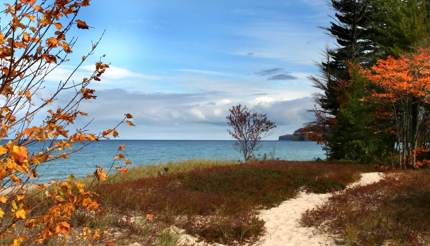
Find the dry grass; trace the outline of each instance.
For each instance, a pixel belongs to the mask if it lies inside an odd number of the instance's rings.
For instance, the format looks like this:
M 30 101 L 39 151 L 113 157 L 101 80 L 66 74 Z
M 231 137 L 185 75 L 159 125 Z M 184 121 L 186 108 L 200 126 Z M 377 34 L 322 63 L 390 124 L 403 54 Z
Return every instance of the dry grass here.
M 333 197 L 330 202 L 318 209 L 308 212 L 303 219 L 304 224 L 310 226 L 317 226 L 332 233 L 340 235 L 341 239 L 348 245 L 430 245 L 430 170 L 419 170 L 417 171 L 406 171 L 390 173 L 384 181 L 369 186 L 352 189 L 342 194 Z
M 185 163 L 186 167 L 182 168 L 178 165 L 169 165 L 167 171 L 162 167 L 151 167 L 149 171 L 144 168 L 139 170 L 135 173 L 131 172 L 127 176 L 112 180 L 97 187 L 96 191 L 100 194 L 100 200 L 104 208 L 119 214 L 144 216 L 149 213 L 155 215 L 155 220 L 151 222 L 158 232 L 162 231 L 172 225 L 185 229 L 187 233 L 200 237 L 207 241 L 228 244 L 241 244 L 255 241 L 264 231 L 264 223 L 256 217 L 256 209 L 273 207 L 285 200 L 295 196 L 300 188 L 304 187 L 311 192 L 322 193 L 343 189 L 346 185 L 358 179 L 360 172 L 370 169 L 368 167 L 342 163 L 335 164 L 307 162 L 262 161 L 239 165 L 235 164 L 219 165 L 210 162 L 200 166 L 197 162 Z

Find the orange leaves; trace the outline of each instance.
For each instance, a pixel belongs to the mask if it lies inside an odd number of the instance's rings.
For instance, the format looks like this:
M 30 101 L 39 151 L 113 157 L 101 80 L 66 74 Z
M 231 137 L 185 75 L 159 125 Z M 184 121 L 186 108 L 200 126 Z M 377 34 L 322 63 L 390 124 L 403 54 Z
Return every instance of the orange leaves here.
M 56 23 L 54 24 L 57 30 L 61 30 L 63 26 L 61 23 Z
M 98 137 L 94 134 L 87 134 L 79 132 L 70 137 L 70 141 L 73 143 L 74 142 L 84 142 L 88 141 L 89 142 L 93 142 L 98 140 Z
M 35 0 L 20 0 L 21 3 L 26 4 L 31 4 L 31 5 L 35 3 L 37 1 Z
M 57 47 L 59 43 L 58 39 L 54 37 L 51 37 L 46 40 L 46 44 L 47 44 L 49 48 L 53 48 Z
M 106 138 L 110 136 L 111 135 L 115 138 L 119 136 L 119 134 L 117 130 L 115 129 L 110 129 L 106 130 L 102 132 L 102 136 Z
M 95 91 L 94 89 L 83 88 L 81 89 L 82 97 L 87 100 L 94 99 L 98 96 L 96 96 L 94 95 Z
M 55 229 L 55 233 L 57 234 L 61 234 L 65 235 L 69 233 L 70 231 L 70 224 L 66 222 L 63 221 L 56 225 Z
M 10 152 L 12 157 L 19 163 L 22 163 L 28 160 L 28 152 L 26 147 L 20 146 L 15 145 L 10 142 L 9 147 L 9 152 Z
M 128 168 L 122 167 L 121 167 L 117 169 L 119 173 L 122 173 L 123 174 L 128 172 Z
M 430 49 L 419 49 L 417 53 L 410 53 L 402 55 L 400 58 L 389 57 L 386 59 L 381 60 L 372 68 L 363 72 L 372 82 L 384 89 L 384 91 L 380 96 L 381 99 L 385 96 L 388 98 L 410 96 L 424 97 L 428 94 L 425 92 L 430 90 Z
M 38 193 L 46 200 L 47 207 L 41 212 L 34 215 L 30 209 L 32 204 L 24 204 L 32 199 L 25 199 L 21 193 L 29 180 L 37 176 L 37 167 L 48 161 L 61 158 L 67 158 L 74 152 L 75 142 L 97 141 L 99 137 L 87 131 L 86 126 L 69 134 L 69 130 L 79 128 L 74 125 L 77 118 L 86 114 L 78 110 L 81 99 L 95 99 L 95 91 L 86 87 L 94 80 L 98 80 L 109 66 L 100 62 L 96 64 L 96 70 L 86 82 L 73 79 L 67 79 L 70 74 L 65 74 L 58 84 L 47 87 L 43 78 L 57 68 L 56 64 L 68 62 L 68 53 L 72 53 L 72 48 L 75 43 L 73 38 L 69 38 L 68 33 L 75 24 L 80 29 L 90 29 L 89 25 L 77 16 L 81 8 L 90 5 L 90 0 L 59 0 L 49 1 L 27 0 L 7 1 L 6 6 L 1 8 L 2 27 L 0 33 L 0 58 L 3 62 L 0 66 L 1 93 L 7 106 L 0 107 L 0 139 L 13 139 L 6 144 L 0 145 L 0 182 L 17 187 L 11 191 L 4 190 L 0 196 L 0 217 L 7 217 L 2 226 L 2 231 L 17 233 L 15 241 L 9 239 L 14 245 L 39 243 L 44 245 L 50 237 L 68 234 L 72 228 L 71 218 L 75 210 L 84 208 L 89 211 L 98 210 L 99 204 L 93 199 L 95 194 L 86 190 L 85 185 L 69 180 L 41 187 Z M 43 142 L 41 149 L 37 149 L 35 153 L 30 153 L 27 146 L 36 142 Z M 104 181 L 108 174 L 99 166 L 96 171 L 96 178 Z M 14 228 L 14 224 L 7 228 L 7 221 L 18 221 L 27 227 Z M 17 237 L 26 229 L 31 228 L 31 238 L 21 238 Z M 88 57 L 93 54 L 98 42 L 96 42 L 84 56 Z M 76 94 L 68 98 L 63 98 L 65 90 Z M 115 128 L 108 133 L 115 137 L 119 136 Z M 0 231 L 0 239 L 4 236 Z M 125 168 L 118 171 L 126 172 Z M 44 98 L 36 98 L 43 95 Z
M 114 160 L 120 160 L 125 158 L 125 155 L 121 153 L 120 153 L 116 155 L 115 154 Z
M 126 115 L 125 113 L 125 118 L 126 118 L 125 122 L 126 122 L 128 126 L 132 127 L 136 125 L 129 119 L 133 119 L 134 118 L 132 114 L 128 113 Z
M 65 42 L 64 41 L 61 45 L 64 51 L 64 52 L 68 53 L 72 53 L 72 49 L 68 43 Z
M 76 21 L 77 27 L 80 29 L 89 29 L 89 27 L 85 21 L 79 19 L 77 20 Z
M 47 54 L 43 54 L 42 57 L 47 63 L 57 63 L 57 59 L 56 56 Z

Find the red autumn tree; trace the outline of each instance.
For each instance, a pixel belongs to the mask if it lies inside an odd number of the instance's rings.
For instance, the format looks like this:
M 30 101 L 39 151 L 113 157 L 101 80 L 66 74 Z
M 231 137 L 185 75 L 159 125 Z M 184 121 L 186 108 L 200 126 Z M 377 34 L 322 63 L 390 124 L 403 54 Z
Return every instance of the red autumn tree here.
M 401 168 L 413 167 L 415 168 L 422 164 L 422 160 L 417 160 L 417 154 L 426 149 L 429 140 L 429 123 L 430 117 L 429 113 L 430 99 L 430 48 L 419 48 L 417 52 L 404 54 L 398 58 L 391 57 L 381 60 L 373 67 L 363 73 L 377 86 L 370 100 L 376 103 L 382 103 L 385 109 L 388 104 L 391 108 L 390 117 L 394 123 L 393 131 L 397 139 L 396 148 L 399 153 L 399 164 Z
M 100 61 L 95 64 L 94 71 L 87 76 L 76 81 L 76 73 L 94 52 L 99 42 L 94 43 L 88 53 L 84 55 L 75 68 L 69 74 L 65 74 L 61 81 L 47 83 L 47 77 L 58 68 L 68 61 L 77 39 L 70 35 L 71 30 L 89 29 L 89 25 L 78 17 L 80 10 L 90 4 L 89 0 L 13 0 L 4 2 L 5 8 L 1 11 L 0 38 L 0 138 L 3 142 L 0 146 L 0 238 L 2 242 L 17 245 L 24 243 L 31 244 L 38 243 L 43 244 L 50 238 L 68 234 L 71 230 L 71 217 L 77 210 L 92 211 L 98 209 L 99 205 L 94 199 L 94 194 L 88 191 L 84 184 L 73 179 L 53 183 L 49 186 L 39 185 L 28 193 L 26 188 L 31 180 L 38 176 L 38 167 L 55 159 L 65 159 L 80 149 L 72 147 L 77 145 L 84 146 L 90 142 L 119 135 L 115 127 L 99 133 L 87 132 L 87 124 L 78 125 L 78 119 L 85 120 L 86 113 L 79 110 L 81 102 L 96 99 L 95 90 L 89 87 L 93 81 L 98 81 L 109 66 Z M 97 180 L 103 180 L 108 176 L 100 166 L 95 173 Z M 117 161 L 122 160 L 124 165 L 129 163 L 120 152 L 116 157 Z M 120 123 L 127 122 L 131 125 L 131 115 L 126 114 Z M 30 151 L 28 147 L 35 144 L 41 147 L 36 151 Z M 90 234 L 88 228 L 84 228 L 86 235 Z M 124 171 L 123 167 L 118 166 L 118 170 Z M 122 146 L 119 151 L 124 151 Z

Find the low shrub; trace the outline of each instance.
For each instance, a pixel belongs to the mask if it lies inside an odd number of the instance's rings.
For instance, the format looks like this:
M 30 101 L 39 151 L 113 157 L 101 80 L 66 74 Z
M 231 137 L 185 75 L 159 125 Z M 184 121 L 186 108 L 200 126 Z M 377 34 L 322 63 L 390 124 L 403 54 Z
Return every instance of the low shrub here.
M 430 170 L 421 170 L 417 171 L 407 171 L 390 173 L 385 180 L 368 186 L 351 189 L 344 193 L 332 197 L 328 203 L 321 207 L 312 211 L 308 211 L 302 220 L 303 224 L 309 226 L 316 226 L 323 230 L 339 235 L 348 245 L 430 245 L 430 239 L 430 194 Z

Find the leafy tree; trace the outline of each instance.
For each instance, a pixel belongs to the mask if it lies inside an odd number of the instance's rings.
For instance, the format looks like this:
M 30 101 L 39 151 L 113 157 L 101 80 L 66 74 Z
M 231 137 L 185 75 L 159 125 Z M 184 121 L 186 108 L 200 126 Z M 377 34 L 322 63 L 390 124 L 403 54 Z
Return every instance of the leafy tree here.
M 268 119 L 266 114 L 251 112 L 246 106 L 238 105 L 233 107 L 229 110 L 230 114 L 226 117 L 229 125 L 232 129 L 228 131 L 231 136 L 236 140 L 236 144 L 242 154 L 245 162 L 254 158 L 254 152 L 258 146 L 264 134 L 268 133 L 272 129 L 276 127 L 276 124 Z
M 48 186 L 39 184 L 32 192 L 26 192 L 31 180 L 38 176 L 37 170 L 40 166 L 57 159 L 65 159 L 91 142 L 118 136 L 117 128 L 123 122 L 131 123 L 132 115 L 127 114 L 117 127 L 96 134 L 87 131 L 87 123 L 81 126 L 77 124 L 78 119 L 85 120 L 86 113 L 79 110 L 81 102 L 95 100 L 95 90 L 89 87 L 93 81 L 98 81 L 109 66 L 101 61 L 95 64 L 94 71 L 80 81 L 75 80 L 76 73 L 94 52 L 100 40 L 95 43 L 70 74 L 64 74 L 63 80 L 53 84 L 46 81 L 47 76 L 67 62 L 76 42 L 76 38 L 69 37 L 71 29 L 90 29 L 86 22 L 78 18 L 79 11 L 90 4 L 88 0 L 59 0 L 53 1 L 17 0 L 5 2 L 0 30 L 0 140 L 7 143 L 0 146 L 0 237 L 3 243 L 10 243 L 14 245 L 27 244 L 45 244 L 50 238 L 68 235 L 72 228 L 71 220 L 74 213 L 79 210 L 86 212 L 98 210 L 99 205 L 95 199 L 95 194 L 88 191 L 86 185 L 71 178 L 67 180 L 54 182 Z M 107 173 L 99 166 L 94 173 L 99 181 L 106 179 Z M 97 235 L 88 228 L 84 228 L 85 235 Z M 40 146 L 37 151 L 31 152 L 27 146 Z M 119 153 L 115 159 L 125 161 L 123 153 Z M 122 146 L 118 152 L 124 151 Z
M 415 168 L 421 164 L 417 159 L 417 152 L 423 149 L 426 149 L 429 142 L 429 131 L 430 113 L 429 108 L 430 102 L 429 98 L 430 88 L 430 49 L 428 47 L 417 50 L 419 51 L 402 55 L 398 59 L 391 57 L 381 60 L 373 67 L 364 72 L 369 79 L 378 86 L 382 90 L 375 90 L 370 99 L 384 105 L 390 105 L 392 110 L 389 115 L 395 124 L 390 131 L 395 132 L 396 140 L 396 147 L 399 154 L 399 166 L 402 168 L 411 167 Z
M 366 119 L 378 113 L 378 108 L 362 102 L 363 98 L 369 95 L 376 85 L 368 83 L 349 68 L 359 65 L 365 67 L 370 67 L 380 58 L 389 55 L 399 56 L 402 50 L 412 51 L 416 45 L 425 42 L 429 34 L 429 11 L 428 0 L 336 0 L 331 0 L 332 5 L 336 12 L 333 22 L 327 30 L 336 40 L 339 47 L 327 51 L 327 60 L 320 65 L 322 76 L 312 78 L 316 87 L 323 91 L 315 98 L 319 106 L 316 110 L 317 125 L 323 132 L 319 134 L 323 140 L 329 158 L 336 159 L 369 160 L 380 159 L 380 153 L 387 154 L 393 150 L 394 140 L 389 134 L 382 134 L 379 129 L 387 127 L 387 122 L 380 118 Z M 351 153 L 361 149 L 361 155 Z

